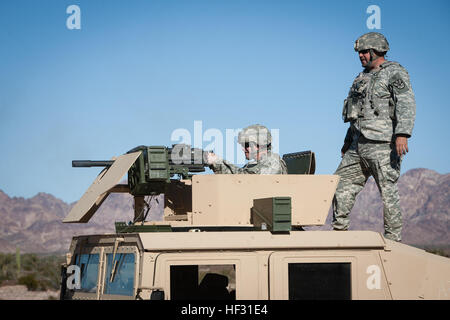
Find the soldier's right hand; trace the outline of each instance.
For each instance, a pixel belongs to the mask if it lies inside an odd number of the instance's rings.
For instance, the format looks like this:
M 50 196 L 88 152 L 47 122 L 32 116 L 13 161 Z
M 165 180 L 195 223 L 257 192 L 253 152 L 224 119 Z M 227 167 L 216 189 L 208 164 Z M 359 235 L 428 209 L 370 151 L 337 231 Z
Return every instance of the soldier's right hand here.
M 206 161 L 208 165 L 212 165 L 216 163 L 219 159 L 219 157 L 215 154 L 212 152 L 208 152 L 206 156 Z
M 408 154 L 408 142 L 406 137 L 402 136 L 397 136 L 396 139 L 395 144 L 397 153 L 400 158 L 402 155 L 406 155 L 407 152 Z

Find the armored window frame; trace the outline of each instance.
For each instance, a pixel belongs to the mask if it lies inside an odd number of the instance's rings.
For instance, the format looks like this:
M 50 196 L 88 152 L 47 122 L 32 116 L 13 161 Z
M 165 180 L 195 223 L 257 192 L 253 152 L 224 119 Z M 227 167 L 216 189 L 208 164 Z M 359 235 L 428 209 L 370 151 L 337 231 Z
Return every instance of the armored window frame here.
M 352 296 L 351 289 L 351 262 L 292 262 L 288 264 L 288 288 L 289 300 L 351 300 Z
M 235 294 L 236 292 L 236 264 L 225 263 L 227 264 L 178 264 L 170 266 L 170 288 L 171 300 L 236 300 Z M 179 283 L 175 280 L 183 281 L 183 283 Z M 186 282 L 187 279 L 192 281 Z M 225 284 L 225 276 L 227 280 Z
M 98 299 L 100 291 L 101 285 L 101 274 L 103 259 L 103 247 L 94 247 L 87 245 L 83 245 L 83 247 L 78 249 L 73 256 L 72 263 L 77 266 L 77 261 L 80 256 L 85 255 L 98 255 L 99 259 L 97 269 L 97 274 L 96 276 L 97 280 L 97 284 L 95 292 L 87 292 L 81 289 L 80 290 L 74 289 L 76 290 L 71 290 L 72 294 L 71 299 L 75 299 L 94 300 Z M 80 272 L 81 274 L 81 269 Z
M 350 273 L 348 279 L 349 283 L 347 287 L 349 291 L 349 299 L 354 299 L 358 297 L 358 287 L 356 263 L 357 263 L 357 255 L 353 255 L 352 253 L 343 251 L 339 253 L 327 251 L 319 252 L 313 252 L 309 250 L 294 252 L 279 251 L 281 252 L 274 252 L 269 259 L 269 266 L 270 299 L 278 299 L 287 300 L 290 298 L 289 289 L 289 264 L 305 264 L 309 263 L 318 264 L 348 264 Z M 305 298 L 309 300 L 319 299 L 323 300 L 328 298 L 326 297 L 317 297 L 316 299 L 313 293 L 312 295 Z M 344 298 L 336 298 L 341 300 Z
M 98 273 L 100 269 L 100 260 L 101 258 L 99 253 L 83 253 L 75 256 L 75 263 L 80 269 L 80 281 L 81 289 L 73 289 L 77 292 L 90 293 L 97 293 L 98 281 Z
M 235 299 L 239 300 L 242 299 L 246 300 L 251 299 L 267 299 L 267 282 L 261 279 L 261 274 L 263 274 L 263 279 L 267 279 L 267 271 L 263 268 L 259 255 L 255 252 L 243 252 L 209 251 L 207 252 L 191 252 L 181 253 L 183 252 L 163 253 L 159 254 L 156 260 L 155 269 L 152 286 L 159 288 L 164 291 L 166 299 L 171 299 L 170 272 L 171 266 L 188 265 L 235 265 Z
M 139 277 L 139 267 L 140 257 L 139 252 L 136 246 L 119 246 L 116 252 L 115 260 L 117 261 L 119 255 L 128 254 L 134 254 L 134 265 L 133 270 L 134 270 L 132 294 L 129 295 L 105 293 L 107 285 L 106 284 L 110 275 L 108 272 L 109 271 L 108 264 L 108 255 L 113 255 L 114 253 L 113 246 L 108 246 L 103 249 L 103 253 L 101 279 L 101 292 L 100 299 L 109 300 L 116 300 L 114 299 L 125 300 L 130 299 L 134 300 L 136 296 Z

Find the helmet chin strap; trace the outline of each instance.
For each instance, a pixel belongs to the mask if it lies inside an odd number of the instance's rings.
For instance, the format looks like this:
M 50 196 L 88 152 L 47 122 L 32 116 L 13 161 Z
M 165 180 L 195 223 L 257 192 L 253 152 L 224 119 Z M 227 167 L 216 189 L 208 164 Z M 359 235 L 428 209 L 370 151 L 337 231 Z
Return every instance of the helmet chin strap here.
M 367 69 L 369 69 L 373 67 L 372 65 L 373 63 L 374 62 L 380 58 L 380 56 L 378 56 L 375 54 L 373 49 L 369 49 L 370 59 L 366 66 Z

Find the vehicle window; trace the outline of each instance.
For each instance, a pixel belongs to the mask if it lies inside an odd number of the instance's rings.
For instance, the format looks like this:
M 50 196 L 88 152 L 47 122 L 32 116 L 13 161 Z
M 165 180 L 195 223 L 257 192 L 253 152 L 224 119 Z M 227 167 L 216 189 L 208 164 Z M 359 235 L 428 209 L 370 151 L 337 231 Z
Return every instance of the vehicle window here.
M 289 300 L 304 300 L 302 299 L 312 300 L 318 299 L 323 300 L 331 299 L 336 300 L 344 300 L 351 299 L 351 263 L 289 263 Z
M 80 281 L 81 289 L 77 290 L 83 292 L 97 292 L 97 284 L 99 261 L 99 254 L 82 254 L 75 257 L 75 264 L 80 267 Z
M 223 300 L 235 300 L 236 280 L 235 264 L 227 265 L 172 265 L 170 268 L 170 291 L 172 300 Z
M 131 253 L 117 253 L 114 258 L 114 254 L 107 254 L 107 268 L 105 276 L 105 283 L 104 294 L 125 295 L 129 296 L 133 295 L 134 289 L 135 267 L 135 255 Z

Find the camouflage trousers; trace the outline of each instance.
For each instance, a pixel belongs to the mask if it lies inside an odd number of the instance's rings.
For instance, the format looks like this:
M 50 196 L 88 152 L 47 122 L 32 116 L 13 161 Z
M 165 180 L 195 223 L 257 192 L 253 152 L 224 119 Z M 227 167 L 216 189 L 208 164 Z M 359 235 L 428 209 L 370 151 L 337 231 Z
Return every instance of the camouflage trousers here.
M 395 149 L 391 143 L 380 143 L 368 140 L 361 136 L 356 144 L 355 141 L 344 155 L 342 160 L 335 173 L 341 177 L 333 200 L 333 220 L 332 225 L 335 230 L 348 230 L 349 226 L 349 215 L 354 205 L 356 197 L 363 188 L 369 177 L 373 176 L 380 192 L 384 207 L 384 221 L 385 237 L 392 240 L 401 241 L 402 220 L 397 183 L 400 173 L 401 158 L 396 153 Z

